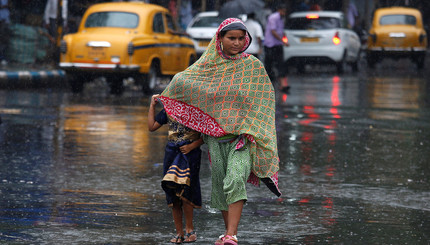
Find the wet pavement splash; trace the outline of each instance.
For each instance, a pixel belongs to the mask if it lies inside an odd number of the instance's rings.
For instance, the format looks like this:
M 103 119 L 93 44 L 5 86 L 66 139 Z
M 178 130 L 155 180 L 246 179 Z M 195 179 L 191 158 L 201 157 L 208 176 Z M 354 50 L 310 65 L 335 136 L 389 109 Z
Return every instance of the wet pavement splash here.
M 430 170 L 429 166 L 430 146 L 430 114 L 429 85 L 424 76 L 408 70 L 406 75 L 400 71 L 394 75 L 381 72 L 367 75 L 348 74 L 340 76 L 328 73 L 288 75 L 291 94 L 277 93 L 277 129 L 281 161 L 280 180 L 283 196 L 276 198 L 264 188 L 248 187 L 249 199 L 245 206 L 238 235 L 241 244 L 430 244 Z M 166 128 L 152 133 L 147 132 L 146 118 L 150 98 L 132 89 L 119 97 L 111 96 L 102 89 L 87 87 L 83 95 L 73 95 L 64 90 L 0 91 L 0 113 L 3 122 L 0 127 L 0 244 L 167 244 L 174 231 L 170 210 L 165 204 L 164 195 L 160 185 L 164 147 L 167 134 Z M 223 231 L 223 223 L 219 212 L 209 207 L 210 175 L 206 149 L 203 145 L 203 159 L 201 172 L 203 207 L 195 212 L 195 224 L 199 244 L 212 244 Z

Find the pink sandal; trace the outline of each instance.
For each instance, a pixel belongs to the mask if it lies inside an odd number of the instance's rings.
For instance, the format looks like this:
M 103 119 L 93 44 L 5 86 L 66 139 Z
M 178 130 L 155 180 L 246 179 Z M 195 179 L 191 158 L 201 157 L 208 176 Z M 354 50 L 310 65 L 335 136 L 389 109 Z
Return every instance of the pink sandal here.
M 223 237 L 224 245 L 238 245 L 238 240 L 236 236 L 237 235 L 229 236 L 231 235 L 227 235 Z
M 224 235 L 220 235 L 218 239 L 215 241 L 215 245 L 223 245 L 224 243 L 223 239 L 224 241 Z

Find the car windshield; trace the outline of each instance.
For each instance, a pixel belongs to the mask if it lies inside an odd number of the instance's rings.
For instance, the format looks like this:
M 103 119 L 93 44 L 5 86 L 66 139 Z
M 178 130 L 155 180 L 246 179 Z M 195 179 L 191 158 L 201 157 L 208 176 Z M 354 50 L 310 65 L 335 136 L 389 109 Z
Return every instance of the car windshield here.
M 97 12 L 89 15 L 85 23 L 85 27 L 110 27 L 131 28 L 135 28 L 138 26 L 138 22 L 139 18 L 137 14 L 125 12 Z
M 207 16 L 203 17 L 197 17 L 195 21 L 192 25 L 192 27 L 213 27 L 217 28 L 221 23 L 224 19 L 217 16 Z
M 416 20 L 415 16 L 398 14 L 396 15 L 386 15 L 381 17 L 380 20 L 380 25 L 416 25 Z
M 324 17 L 312 16 L 310 17 L 306 17 L 290 18 L 287 23 L 286 28 L 286 29 L 297 30 L 309 30 L 307 29 L 320 30 L 338 28 L 342 27 L 341 26 L 340 20 L 338 18 L 330 17 Z

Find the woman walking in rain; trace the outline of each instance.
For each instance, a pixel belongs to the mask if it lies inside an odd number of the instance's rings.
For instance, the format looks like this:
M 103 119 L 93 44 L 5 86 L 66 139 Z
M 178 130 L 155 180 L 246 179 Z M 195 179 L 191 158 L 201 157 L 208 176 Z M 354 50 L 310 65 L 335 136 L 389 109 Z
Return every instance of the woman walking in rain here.
M 208 147 L 210 156 L 212 176 L 211 207 L 221 210 L 225 226 L 223 233 L 214 244 L 238 244 L 238 227 L 244 204 L 247 200 L 247 194 L 245 185 L 246 181 L 259 185 L 261 179 L 277 196 L 281 195 L 277 185 L 279 164 L 275 126 L 275 93 L 271 82 L 262 63 L 255 57 L 244 52 L 252 40 L 243 22 L 235 18 L 229 18 L 222 22 L 204 54 L 198 61 L 184 71 L 177 74 L 158 99 L 162 102 L 168 115 L 180 123 L 203 134 L 203 138 Z

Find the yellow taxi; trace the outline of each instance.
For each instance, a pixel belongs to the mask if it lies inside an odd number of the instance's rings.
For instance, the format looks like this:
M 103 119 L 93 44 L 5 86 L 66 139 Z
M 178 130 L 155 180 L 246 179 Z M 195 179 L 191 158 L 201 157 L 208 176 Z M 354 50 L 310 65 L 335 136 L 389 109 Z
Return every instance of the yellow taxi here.
M 369 67 L 374 67 L 374 64 L 385 58 L 409 58 L 416 64 L 419 69 L 423 68 L 425 59 L 427 44 L 427 35 L 422 23 L 422 16 L 419 10 L 413 8 L 401 7 L 390 7 L 386 8 L 381 8 L 376 10 L 373 17 L 373 22 L 368 36 L 367 57 L 367 62 Z
M 196 54 L 192 40 L 182 33 L 168 10 L 158 5 L 139 2 L 113 2 L 96 4 L 89 7 L 83 16 L 78 30 L 75 34 L 64 35 L 60 45 L 60 61 L 59 65 L 66 73 L 73 92 L 77 93 L 83 91 L 84 83 L 100 76 L 105 77 L 109 85 L 112 94 L 121 94 L 124 88 L 123 79 L 131 77 L 142 86 L 144 93 L 151 93 L 161 76 L 171 76 L 185 69 L 196 60 Z

